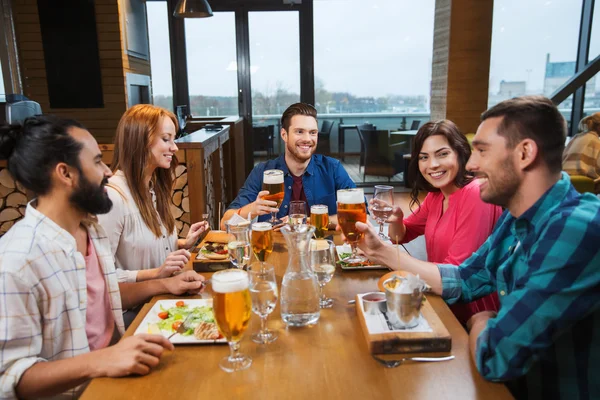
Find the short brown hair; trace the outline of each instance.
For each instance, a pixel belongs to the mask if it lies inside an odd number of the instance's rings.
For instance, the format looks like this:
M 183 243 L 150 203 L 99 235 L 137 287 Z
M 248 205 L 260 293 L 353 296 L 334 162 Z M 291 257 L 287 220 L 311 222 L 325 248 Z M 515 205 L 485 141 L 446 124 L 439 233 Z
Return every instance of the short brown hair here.
M 521 141 L 527 138 L 534 140 L 539 149 L 540 155 L 551 172 L 559 172 L 562 168 L 562 156 L 566 135 L 566 121 L 552 101 L 544 96 L 524 96 L 510 99 L 501 102 L 484 112 L 481 117 L 482 121 L 495 117 L 503 117 L 498 129 L 498 134 L 506 138 L 508 148 L 513 148 Z
M 434 187 L 424 178 L 419 169 L 419 155 L 426 139 L 432 136 L 439 135 L 445 137 L 453 151 L 457 153 L 458 169 L 457 174 L 453 183 L 459 188 L 463 187 L 469 183 L 473 178 L 467 174 L 466 165 L 471 154 L 471 149 L 469 143 L 456 124 L 449 120 L 440 120 L 435 122 L 431 121 L 426 123 L 420 127 L 413 141 L 413 146 L 410 163 L 406 172 L 410 181 L 414 182 L 411 193 L 411 200 L 409 206 L 411 210 L 415 204 L 419 205 L 419 191 L 422 190 L 429 192 L 439 192 L 440 190 Z
M 290 123 L 293 116 L 298 115 L 304 115 L 313 117 L 317 121 L 317 112 L 315 108 L 311 105 L 306 103 L 296 103 L 289 106 L 284 112 L 281 118 L 281 125 L 283 129 L 287 132 L 289 128 Z

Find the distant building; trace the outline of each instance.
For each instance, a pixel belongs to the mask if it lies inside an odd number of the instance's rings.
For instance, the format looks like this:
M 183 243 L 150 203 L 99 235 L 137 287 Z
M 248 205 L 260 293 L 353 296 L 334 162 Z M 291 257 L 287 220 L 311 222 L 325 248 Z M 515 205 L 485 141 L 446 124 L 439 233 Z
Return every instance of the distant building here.
M 526 94 L 526 81 L 507 81 L 501 80 L 498 95 L 505 99 L 515 97 L 522 96 Z
M 550 62 L 550 55 L 548 52 L 546 60 L 546 65 L 544 83 L 544 95 L 549 97 L 551 95 L 559 88 L 570 78 L 575 74 L 575 61 L 563 62 Z M 586 95 L 595 95 L 595 76 L 588 81 L 586 85 Z

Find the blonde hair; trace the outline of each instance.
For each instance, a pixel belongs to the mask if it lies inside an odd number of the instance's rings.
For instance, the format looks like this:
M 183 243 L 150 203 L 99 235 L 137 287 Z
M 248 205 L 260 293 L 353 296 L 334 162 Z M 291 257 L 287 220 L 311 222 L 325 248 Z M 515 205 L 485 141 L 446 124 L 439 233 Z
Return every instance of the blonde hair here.
M 581 120 L 578 127 L 579 131 L 584 133 L 592 131 L 598 133 L 600 129 L 600 111 L 586 117 Z
M 175 230 L 175 220 L 170 211 L 170 200 L 175 178 L 175 169 L 178 164 L 177 158 L 174 156 L 169 169 L 155 168 L 150 183 L 156 195 L 156 209 L 153 204 L 151 195 L 143 180 L 146 168 L 152 157 L 150 148 L 160 131 L 162 126 L 160 123 L 163 117 L 169 118 L 178 130 L 177 119 L 173 113 L 163 108 L 147 104 L 139 104 L 128 109 L 121 118 L 117 127 L 114 145 L 114 156 L 111 168 L 113 172 L 121 170 L 125 177 L 132 196 L 146 225 L 159 239 L 162 235 L 161 222 L 169 233 Z

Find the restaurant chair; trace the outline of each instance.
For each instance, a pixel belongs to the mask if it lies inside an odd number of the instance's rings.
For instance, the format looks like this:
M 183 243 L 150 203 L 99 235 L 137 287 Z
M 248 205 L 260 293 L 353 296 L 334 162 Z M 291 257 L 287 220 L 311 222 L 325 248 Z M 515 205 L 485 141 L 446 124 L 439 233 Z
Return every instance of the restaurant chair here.
M 362 130 L 358 131 L 363 135 L 365 150 L 363 177 L 363 182 L 365 181 L 366 175 L 383 176 L 388 178 L 388 182 L 394 176 L 403 170 L 403 153 L 409 153 L 408 145 L 405 141 L 391 144 L 390 139 L 390 134 L 388 130 Z
M 591 193 L 595 193 L 595 184 L 593 179 L 586 176 L 580 175 L 570 175 L 571 182 L 575 189 L 580 193 L 584 193 L 588 192 Z
M 372 131 L 373 131 L 377 128 L 372 124 L 368 123 L 364 123 L 366 124 L 357 125 L 357 129 L 361 145 L 361 150 L 359 160 L 359 172 L 364 165 L 365 163 L 365 147 L 363 135 L 363 132 Z
M 266 151 L 267 155 L 269 159 L 273 157 L 274 153 L 274 125 L 269 125 L 267 126 L 253 126 L 253 152 L 259 152 Z
M 324 120 L 322 124 L 321 128 L 318 134 L 317 153 L 325 155 L 331 155 L 331 149 L 330 142 L 331 132 L 334 122 L 326 120 Z
M 413 120 L 411 124 L 410 130 L 418 130 L 419 126 L 421 121 L 419 120 Z

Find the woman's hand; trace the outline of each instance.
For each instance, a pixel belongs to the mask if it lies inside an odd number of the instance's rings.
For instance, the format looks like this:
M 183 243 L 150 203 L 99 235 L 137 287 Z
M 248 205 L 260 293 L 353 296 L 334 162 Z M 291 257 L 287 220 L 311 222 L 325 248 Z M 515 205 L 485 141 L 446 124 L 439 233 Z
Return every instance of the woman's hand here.
M 208 230 L 209 226 L 207 221 L 203 221 L 192 224 L 184 241 L 179 247 L 185 249 L 190 249 L 196 242 L 201 234 Z
M 154 279 L 171 277 L 175 273 L 181 271 L 188 262 L 191 256 L 191 254 L 188 250 L 184 249 L 180 249 L 176 251 L 169 254 L 162 265 L 158 268 L 154 268 L 155 274 Z
M 398 206 L 394 206 L 391 215 L 387 221 L 389 224 L 388 235 L 393 242 L 400 242 L 404 237 L 406 233 L 406 228 L 403 222 L 404 216 L 402 209 Z

